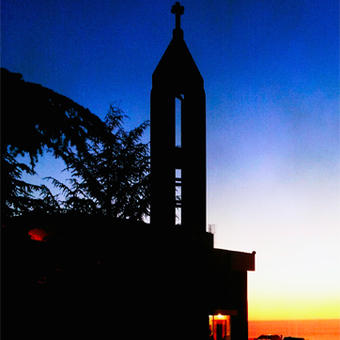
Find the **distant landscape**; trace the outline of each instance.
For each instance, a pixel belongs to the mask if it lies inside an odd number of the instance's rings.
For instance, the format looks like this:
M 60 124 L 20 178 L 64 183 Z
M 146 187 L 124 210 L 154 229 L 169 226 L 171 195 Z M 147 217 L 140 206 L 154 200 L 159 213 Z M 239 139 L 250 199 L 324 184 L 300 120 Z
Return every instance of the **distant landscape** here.
M 302 337 L 306 340 L 340 340 L 340 319 L 333 319 L 327 320 L 287 320 L 277 321 L 279 320 L 271 321 L 249 321 L 249 340 L 255 339 L 262 334 L 276 334 L 285 336 Z

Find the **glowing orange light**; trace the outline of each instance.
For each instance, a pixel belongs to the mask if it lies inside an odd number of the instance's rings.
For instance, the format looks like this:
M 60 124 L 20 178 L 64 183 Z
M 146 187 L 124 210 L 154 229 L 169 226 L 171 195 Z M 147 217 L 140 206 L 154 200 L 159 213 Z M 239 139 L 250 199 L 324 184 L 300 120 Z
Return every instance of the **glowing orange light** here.
M 40 228 L 32 228 L 28 233 L 28 234 L 32 240 L 40 242 L 45 242 L 48 235 L 46 231 Z
M 210 336 L 211 336 L 213 340 L 219 340 L 221 335 L 224 339 L 230 337 L 231 327 L 231 322 L 230 315 L 223 315 L 219 313 L 214 315 L 209 315 L 209 320 Z
M 214 318 L 218 320 L 226 320 L 227 319 L 227 315 L 223 315 L 219 313 L 220 314 L 215 315 Z

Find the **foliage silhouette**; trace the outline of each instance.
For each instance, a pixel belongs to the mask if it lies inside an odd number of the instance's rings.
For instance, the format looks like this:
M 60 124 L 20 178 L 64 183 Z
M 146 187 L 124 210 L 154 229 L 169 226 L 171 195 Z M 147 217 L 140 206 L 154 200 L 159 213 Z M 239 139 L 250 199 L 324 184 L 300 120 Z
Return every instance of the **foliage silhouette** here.
M 34 211 L 37 213 L 43 212 L 49 214 L 51 214 L 59 211 L 59 205 L 55 198 L 50 191 L 45 185 L 36 185 L 20 180 L 24 172 L 30 175 L 34 175 L 35 171 L 29 166 L 23 163 L 18 162 L 10 153 L 5 153 L 2 157 L 1 175 L 2 179 L 2 195 L 1 199 L 2 211 L 4 218 Z M 34 198 L 38 193 L 41 198 Z
M 21 74 L 9 72 L 8 70 L 1 68 L 1 93 L 2 101 L 1 108 L 2 114 L 1 123 L 3 131 L 1 141 L 4 148 L 9 147 L 10 153 L 15 157 L 19 154 L 29 153 L 31 165 L 36 163 L 38 155 L 42 154 L 45 147 L 53 151 L 56 157 L 60 157 L 72 146 L 79 150 L 81 150 L 87 147 L 86 143 L 89 136 L 95 136 L 100 137 L 105 129 L 104 123 L 95 115 L 88 110 L 66 97 L 40 85 L 24 81 Z
M 40 85 L 24 81 L 21 74 L 11 72 L 2 68 L 1 73 L 1 176 L 2 198 L 1 206 L 5 218 L 34 211 L 48 213 L 62 212 L 83 213 L 93 213 L 125 218 L 140 219 L 142 215 L 148 214 L 148 176 L 149 166 L 148 145 L 140 142 L 140 137 L 149 123 L 144 123 L 128 133 L 121 126 L 123 115 L 120 110 L 111 106 L 104 123 L 95 115 L 70 99 Z M 35 166 L 39 157 L 46 150 L 63 159 L 72 175 L 70 188 L 54 179 L 50 178 L 65 196 L 67 200 L 59 200 L 58 195 L 53 196 L 46 185 L 37 186 L 23 181 L 21 176 L 25 173 L 31 175 L 35 174 Z M 18 155 L 29 155 L 30 164 L 21 163 L 17 160 Z
M 148 144 L 144 144 L 140 140 L 148 124 L 147 121 L 127 133 L 121 126 L 123 115 L 120 109 L 111 106 L 105 120 L 107 132 L 99 139 L 93 139 L 89 138 L 88 147 L 80 152 L 69 152 L 64 157 L 67 166 L 67 170 L 71 172 L 72 178 L 68 180 L 71 184 L 70 188 L 54 178 L 49 177 L 53 184 L 61 190 L 66 199 L 61 204 L 64 210 L 80 213 L 88 213 L 125 219 L 142 220 L 144 216 L 149 214 L 149 153 Z

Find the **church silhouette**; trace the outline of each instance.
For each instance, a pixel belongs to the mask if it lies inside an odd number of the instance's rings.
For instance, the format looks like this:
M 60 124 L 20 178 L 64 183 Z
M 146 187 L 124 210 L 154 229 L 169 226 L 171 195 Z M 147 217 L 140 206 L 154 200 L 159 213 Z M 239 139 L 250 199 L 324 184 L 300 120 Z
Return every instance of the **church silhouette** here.
M 204 82 L 184 40 L 179 20 L 185 9 L 177 2 L 172 8 L 176 21 L 172 39 L 152 76 L 151 107 L 151 216 L 150 223 L 138 223 L 127 221 L 114 221 L 110 218 L 94 216 L 24 216 L 13 218 L 4 229 L 6 277 L 4 281 L 5 331 L 4 339 L 18 339 L 24 336 L 29 339 L 96 339 L 201 340 L 248 340 L 247 271 L 255 270 L 255 253 L 244 253 L 214 248 L 214 235 L 206 230 L 206 115 Z
M 177 1 L 171 11 L 176 16 L 176 24 L 171 41 L 154 72 L 152 77 L 151 110 L 151 225 L 166 234 L 165 254 L 168 264 L 164 268 L 167 278 L 163 283 L 169 298 L 167 305 L 167 319 L 175 339 L 205 339 L 209 337 L 214 340 L 231 339 L 248 339 L 247 283 L 247 270 L 254 270 L 255 253 L 251 254 L 217 249 L 213 245 L 213 234 L 206 232 L 206 115 L 204 81 L 195 63 L 183 38 L 183 32 L 180 26 L 180 16 L 184 13 L 184 9 Z

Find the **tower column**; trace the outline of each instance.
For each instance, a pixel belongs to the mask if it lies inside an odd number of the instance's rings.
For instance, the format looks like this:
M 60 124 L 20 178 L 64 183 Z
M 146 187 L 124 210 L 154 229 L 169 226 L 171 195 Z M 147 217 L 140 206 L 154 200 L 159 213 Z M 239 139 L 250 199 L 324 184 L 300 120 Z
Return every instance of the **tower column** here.
M 183 39 L 183 33 L 180 27 L 180 16 L 184 11 L 183 7 L 177 2 L 171 10 L 176 16 L 176 27 L 173 32 L 173 37 L 167 49 L 153 74 L 152 80 L 151 103 L 151 223 L 168 227 L 173 227 L 176 223 L 176 212 L 180 212 L 181 216 L 180 221 L 183 227 L 196 233 L 205 232 L 206 218 L 206 142 L 205 94 L 202 77 Z M 181 142 L 176 147 L 176 98 L 180 99 Z M 176 199 L 176 189 L 180 195 L 180 199 Z
M 153 88 L 151 92 L 151 183 L 151 223 L 161 224 L 170 227 L 175 225 L 175 216 L 174 211 L 175 207 L 175 187 L 174 164 L 175 127 L 174 102 L 171 95 L 164 90 Z
M 182 199 L 183 203 L 182 216 L 182 224 L 195 231 L 204 233 L 206 225 L 206 138 L 205 93 L 203 87 L 192 89 L 186 92 L 184 98 L 184 102 L 182 116 L 182 150 L 183 158 L 182 165 Z

